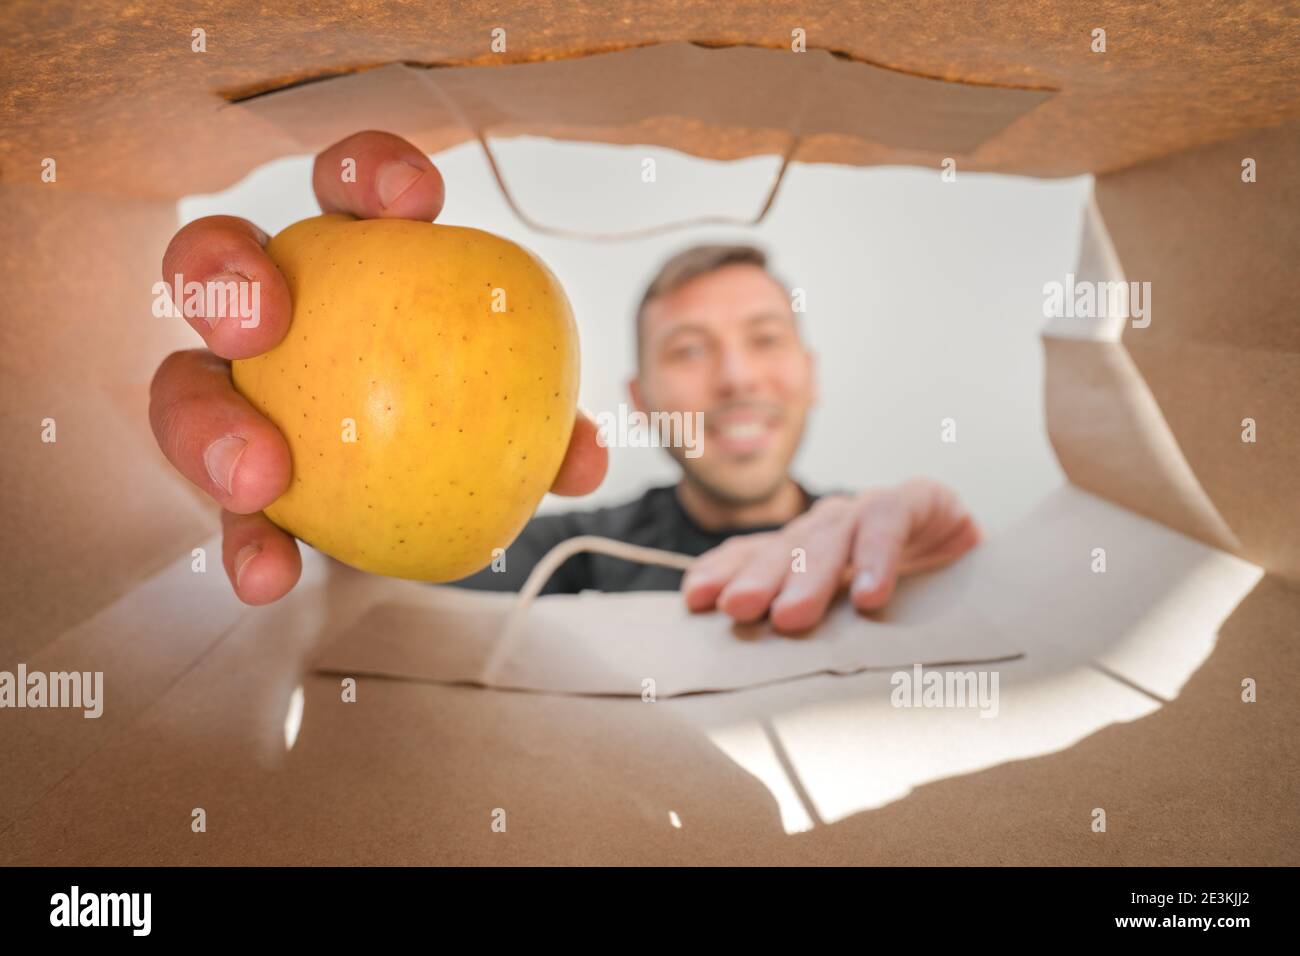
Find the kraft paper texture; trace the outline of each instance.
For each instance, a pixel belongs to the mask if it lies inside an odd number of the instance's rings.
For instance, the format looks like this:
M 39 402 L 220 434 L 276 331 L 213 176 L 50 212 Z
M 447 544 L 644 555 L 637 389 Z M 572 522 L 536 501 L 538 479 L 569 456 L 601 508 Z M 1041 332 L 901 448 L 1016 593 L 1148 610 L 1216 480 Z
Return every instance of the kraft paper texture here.
M 494 670 L 488 667 L 513 601 L 512 597 L 473 595 L 444 588 L 404 596 L 403 602 L 376 604 L 317 663 L 318 669 L 336 674 L 362 674 L 555 693 L 667 697 L 696 692 L 734 690 L 821 673 L 846 674 L 927 664 L 987 663 L 1021 656 L 1017 643 L 992 631 L 983 620 L 967 615 L 920 625 L 883 624 L 863 618 L 845 601 L 839 601 L 815 632 L 801 637 L 781 636 L 765 625 L 736 626 L 720 614 L 690 614 L 677 592 L 546 596 L 535 601 L 508 657 Z
M 1052 96 L 1052 91 L 947 82 L 838 58 L 821 49 L 803 53 L 748 47 L 711 49 L 687 43 L 667 43 L 567 60 L 501 66 L 491 70 L 468 67 L 425 68 L 393 64 L 264 94 L 233 104 L 228 110 L 245 111 L 314 151 L 362 128 L 380 128 L 439 140 L 464 136 L 467 127 L 489 133 L 546 132 L 552 125 L 570 133 L 603 131 L 667 116 L 688 128 L 763 130 L 768 151 L 782 153 L 791 140 L 827 136 L 852 137 L 896 148 L 967 153 Z
M 93 741 L 70 719 L 3 756 L 23 785 L 7 791 L 0 852 L 7 862 L 295 863 L 692 862 L 1151 861 L 1152 854 L 1129 840 L 1091 841 L 1068 818 L 1082 811 L 1049 789 L 1071 779 L 1073 798 L 1092 806 L 1086 766 L 1068 762 L 1032 785 L 1039 809 L 1021 817 L 1019 839 L 927 838 L 865 842 L 878 817 L 940 787 L 946 816 L 979 793 L 985 776 L 1060 758 L 1098 733 L 1135 732 L 1183 700 L 1190 677 L 1217 652 L 1216 635 L 1262 585 L 1257 568 L 1067 486 L 964 562 L 915 580 L 893 612 L 892 628 L 961 628 L 965 613 L 1002 608 L 993 630 L 965 634 L 968 652 L 989 647 L 1001 628 L 1021 638 L 1024 657 L 942 668 L 999 674 L 998 718 L 985 720 L 978 711 L 896 706 L 896 671 L 806 677 L 733 692 L 658 698 L 525 693 L 430 681 L 430 667 L 451 678 L 475 649 L 472 626 L 439 635 L 445 647 L 430 655 L 431 625 L 364 634 L 359 626 L 375 605 L 411 605 L 415 591 L 440 596 L 442 589 L 367 576 L 307 552 L 302 583 L 286 601 L 258 611 L 241 610 L 215 577 L 204 580 L 180 562 L 37 662 L 49 668 L 99 647 L 108 660 L 156 659 L 153 675 L 133 684 L 129 671 L 111 671 L 101 736 Z M 1160 860 L 1221 859 L 1230 851 L 1286 857 L 1287 847 L 1236 832 L 1231 848 L 1184 839 L 1156 854 Z M 590 653 L 576 600 L 554 602 L 551 662 Z M 1267 806 L 1235 785 L 1221 791 L 1236 820 L 1270 835 L 1279 779 L 1265 785 Z M 1194 767 L 1203 742 L 1190 738 L 1178 754 L 1148 754 L 1158 780 Z M 1252 633 L 1279 633 L 1268 620 L 1287 600 L 1274 586 L 1254 606 Z M 1100 540 L 1108 546 L 1112 571 L 1092 575 L 1085 546 Z M 155 616 L 153 638 L 139 633 L 144 609 L 167 600 L 176 611 Z M 356 674 L 319 670 L 320 652 L 351 658 Z M 496 807 L 508 812 L 510 841 L 494 841 L 489 817 Z M 501 595 L 469 594 L 462 608 L 476 619 Z M 189 829 L 194 806 L 209 814 L 206 834 Z M 570 678 L 612 673 L 577 661 Z M 1237 746 L 1258 751 L 1269 743 L 1246 732 Z M 155 643 L 188 625 L 167 652 Z M 642 620 L 636 633 L 653 640 L 656 624 Z M 355 679 L 355 702 L 342 698 L 347 678 Z M 1007 825 L 998 811 L 988 823 L 998 833 Z M 1200 730 L 1213 747 L 1222 730 Z M 1257 720 L 1286 720 L 1262 709 Z
M 208 53 L 194 54 L 190 34 L 204 20 L 187 7 L 131 7 L 91 0 L 77 5 L 78 23 L 88 36 L 112 35 L 121 42 L 81 45 L 67 57 L 67 19 L 58 11 L 11 5 L 1 16 L 6 87 L 15 91 L 3 108 L 0 167 L 4 180 L 25 178 L 46 157 L 57 157 L 73 192 L 164 198 L 223 189 L 257 166 L 294 150 L 294 143 L 245 113 L 221 110 L 227 102 L 292 84 L 399 62 L 449 68 L 472 64 L 493 67 L 573 60 L 631 49 L 686 43 L 713 48 L 760 48 L 793 57 L 794 29 L 802 29 L 808 51 L 830 51 L 847 65 L 886 67 L 904 75 L 1003 89 L 1061 90 L 983 145 L 961 168 L 1041 176 L 1108 172 L 1297 117 L 1293 56 L 1300 29 L 1287 8 L 1261 0 L 1237 3 L 1231 17 L 1190 18 L 1175 6 L 1154 8 L 1145 0 L 1112 0 L 1102 25 L 1090 3 L 1016 0 L 994 5 L 963 5 L 937 0 L 855 5 L 821 2 L 802 5 L 796 16 L 783 4 L 684 0 L 667 6 L 639 0 L 583 8 L 545 1 L 514 4 L 507 11 L 462 4 L 373 0 L 359 16 L 322 17 L 233 0 L 207 19 Z M 651 143 L 710 158 L 734 158 L 772 151 L 768 126 L 740 129 L 654 120 L 613 125 L 601 140 Z M 901 151 L 854 137 L 827 135 L 807 143 L 805 161 L 862 164 L 915 163 L 934 168 L 951 152 Z M 607 71 L 581 94 L 603 96 L 619 77 Z M 1108 53 L 1092 50 L 1092 31 L 1104 24 L 1110 30 Z M 690 91 L 693 101 L 714 98 L 710 82 L 698 82 Z M 492 30 L 506 29 L 507 50 L 491 50 Z M 358 128 L 379 128 L 383 113 Z

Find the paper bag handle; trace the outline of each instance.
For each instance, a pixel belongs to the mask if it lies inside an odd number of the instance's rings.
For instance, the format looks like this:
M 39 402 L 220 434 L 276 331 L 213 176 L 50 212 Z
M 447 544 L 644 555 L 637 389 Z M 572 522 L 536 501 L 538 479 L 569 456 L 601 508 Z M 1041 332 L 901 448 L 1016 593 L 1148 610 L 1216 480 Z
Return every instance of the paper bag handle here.
M 484 667 L 483 674 L 485 682 L 490 684 L 501 664 L 509 657 L 515 646 L 527 611 L 552 575 L 564 561 L 576 554 L 584 552 L 598 553 L 642 563 L 686 570 L 696 560 L 692 556 L 638 545 L 593 535 L 583 535 L 564 540 L 550 549 L 530 572 L 504 625 L 501 635 Z

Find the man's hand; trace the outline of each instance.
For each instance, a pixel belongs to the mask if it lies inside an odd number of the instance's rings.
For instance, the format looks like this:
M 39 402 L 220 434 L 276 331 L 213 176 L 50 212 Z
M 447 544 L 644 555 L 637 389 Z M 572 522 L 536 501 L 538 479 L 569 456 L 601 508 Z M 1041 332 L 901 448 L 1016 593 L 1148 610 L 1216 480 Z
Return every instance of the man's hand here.
M 899 575 L 932 569 L 949 563 L 973 548 L 980 538 L 979 528 L 951 490 L 935 482 L 915 478 L 893 488 L 868 491 L 856 497 L 838 496 L 822 499 L 779 531 L 736 536 L 698 558 L 685 575 L 681 589 L 691 611 L 721 610 L 737 621 L 752 622 L 768 615 L 775 630 L 792 634 L 816 626 L 841 587 L 848 583 L 853 604 L 862 612 L 878 609 L 890 599 Z M 794 549 L 803 549 L 805 570 L 795 571 Z
M 186 316 L 209 349 L 174 353 L 161 364 L 151 386 L 150 419 L 158 444 L 173 466 L 223 507 L 223 565 L 239 598 L 249 604 L 264 604 L 279 599 L 296 584 L 302 568 L 295 540 L 260 513 L 288 487 L 292 476 L 289 450 L 281 433 L 232 388 L 229 360 L 256 356 L 276 346 L 288 332 L 293 310 L 288 285 L 264 249 L 269 237 L 249 221 L 227 216 L 214 216 L 191 222 L 175 235 L 163 256 L 162 275 L 168 284 L 178 273 L 188 282 L 256 280 L 262 293 L 259 322 L 251 328 L 232 318 L 208 320 L 201 316 Z M 311 179 L 321 210 L 367 218 L 435 219 L 444 205 L 444 184 L 440 173 L 420 150 L 395 135 L 362 131 L 330 147 L 317 157 Z M 579 414 L 565 459 L 551 490 L 559 494 L 587 494 L 600 484 L 607 465 L 607 451 L 597 444 L 595 423 Z M 355 181 L 344 181 L 341 172 L 345 158 L 355 161 Z

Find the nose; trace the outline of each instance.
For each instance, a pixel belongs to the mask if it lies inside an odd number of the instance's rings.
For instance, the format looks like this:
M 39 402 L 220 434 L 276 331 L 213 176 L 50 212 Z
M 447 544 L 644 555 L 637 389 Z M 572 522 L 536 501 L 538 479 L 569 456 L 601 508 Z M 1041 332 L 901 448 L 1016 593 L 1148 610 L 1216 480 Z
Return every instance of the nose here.
M 760 375 L 758 365 L 746 349 L 737 345 L 728 345 L 721 350 L 719 361 L 716 388 L 720 397 L 731 397 L 753 393 L 759 389 Z

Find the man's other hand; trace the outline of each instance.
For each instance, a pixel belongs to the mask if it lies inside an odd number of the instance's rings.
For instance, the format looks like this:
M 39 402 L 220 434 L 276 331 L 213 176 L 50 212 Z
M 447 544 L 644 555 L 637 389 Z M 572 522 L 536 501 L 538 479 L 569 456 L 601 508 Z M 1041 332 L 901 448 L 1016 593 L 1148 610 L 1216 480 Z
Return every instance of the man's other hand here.
M 698 558 L 684 576 L 682 591 L 690 611 L 720 610 L 739 622 L 753 622 L 768 616 L 775 630 L 786 633 L 804 632 L 820 622 L 838 591 L 847 583 L 854 606 L 867 613 L 888 603 L 900 575 L 937 568 L 958 559 L 980 541 L 980 530 L 952 490 L 930 480 L 912 479 L 892 488 L 874 489 L 855 496 L 827 496 L 779 531 L 735 536 Z M 796 562 L 796 549 L 802 549 L 802 562 Z

